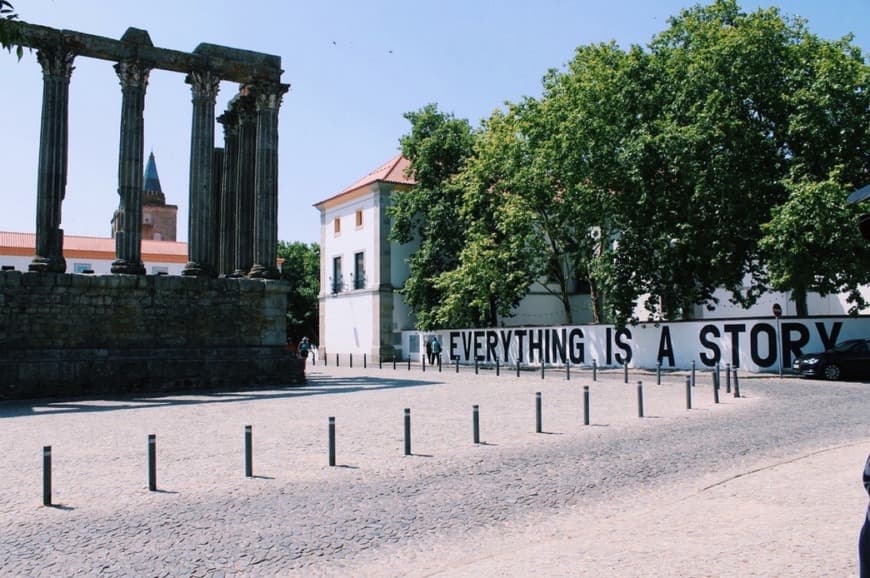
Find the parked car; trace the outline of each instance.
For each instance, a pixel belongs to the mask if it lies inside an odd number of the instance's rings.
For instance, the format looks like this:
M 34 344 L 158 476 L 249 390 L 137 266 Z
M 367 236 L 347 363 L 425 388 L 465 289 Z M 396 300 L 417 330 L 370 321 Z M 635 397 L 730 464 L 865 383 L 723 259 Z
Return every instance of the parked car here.
M 821 377 L 828 380 L 838 380 L 844 377 L 861 378 L 870 378 L 870 339 L 863 338 L 846 340 L 836 344 L 834 348 L 818 353 L 810 353 L 799 356 L 793 363 L 793 369 L 798 373 L 807 377 Z

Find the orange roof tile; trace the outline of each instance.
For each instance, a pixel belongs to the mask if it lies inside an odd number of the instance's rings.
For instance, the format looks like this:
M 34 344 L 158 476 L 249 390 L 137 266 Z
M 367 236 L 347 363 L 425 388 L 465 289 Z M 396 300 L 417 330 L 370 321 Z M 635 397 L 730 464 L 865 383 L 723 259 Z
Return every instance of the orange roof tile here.
M 315 207 L 319 206 L 334 200 L 342 196 L 377 182 L 384 182 L 397 184 L 412 185 L 417 184 L 413 177 L 405 175 L 410 166 L 410 161 L 406 158 L 399 154 L 368 174 L 344 189 L 339 193 L 329 198 L 315 204 Z
M 115 239 L 106 237 L 95 237 L 64 235 L 64 255 L 68 256 L 113 259 L 115 255 Z M 187 257 L 187 244 L 179 242 L 147 240 L 142 240 L 141 249 L 142 254 L 154 260 L 174 262 L 185 262 Z M 28 233 L 0 231 L 0 254 L 27 255 L 33 255 L 35 250 L 35 233 Z

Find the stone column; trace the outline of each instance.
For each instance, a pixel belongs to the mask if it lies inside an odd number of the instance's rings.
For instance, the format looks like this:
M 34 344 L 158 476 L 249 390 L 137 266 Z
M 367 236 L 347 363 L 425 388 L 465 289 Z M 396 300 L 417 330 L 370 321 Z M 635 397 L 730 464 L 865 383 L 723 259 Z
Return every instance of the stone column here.
M 281 275 L 277 268 L 278 182 L 278 113 L 283 94 L 288 90 L 289 85 L 278 83 L 262 83 L 257 86 L 256 97 L 257 121 L 257 145 L 255 187 L 256 191 L 255 212 L 254 264 L 249 273 L 250 277 L 277 278 Z
M 219 272 L 228 275 L 234 274 L 235 266 L 235 249 L 238 173 L 238 114 L 232 106 L 217 119 L 222 125 L 224 132 L 224 152 L 223 173 L 220 203 L 221 208 L 220 212 L 221 220 L 219 224 L 220 234 L 219 257 Z
M 141 255 L 142 201 L 144 154 L 144 112 L 145 96 L 150 69 L 137 61 L 122 61 L 114 66 L 122 88 L 122 114 L 121 121 L 118 171 L 120 204 L 118 214 L 119 228 L 115 235 L 116 258 L 111 267 L 111 272 L 115 274 L 146 274 Z
M 75 54 L 62 45 L 38 49 L 37 57 L 43 71 L 43 93 L 37 189 L 36 240 L 35 255 L 28 270 L 44 272 L 66 272 L 66 263 L 63 254 L 63 233 L 61 226 L 62 202 L 65 196 L 68 160 L 68 105 L 69 85 Z
M 243 87 L 238 102 L 239 126 L 237 171 L 235 241 L 234 276 L 246 276 L 253 265 L 254 214 L 255 194 L 255 170 L 257 129 L 256 125 L 257 119 L 253 98 L 248 87 Z
M 216 251 L 214 246 L 215 230 L 214 217 L 215 213 L 212 193 L 214 144 L 215 100 L 219 87 L 220 78 L 211 71 L 198 71 L 187 74 L 186 82 L 191 85 L 193 109 L 192 116 L 190 168 L 188 240 L 188 261 L 182 274 L 189 276 L 207 276 L 214 275 L 216 270 Z

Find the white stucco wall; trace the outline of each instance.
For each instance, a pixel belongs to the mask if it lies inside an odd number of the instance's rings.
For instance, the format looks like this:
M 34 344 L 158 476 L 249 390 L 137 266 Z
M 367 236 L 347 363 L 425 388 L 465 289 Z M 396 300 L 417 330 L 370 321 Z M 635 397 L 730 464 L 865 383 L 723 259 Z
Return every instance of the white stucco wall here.
M 77 264 L 80 269 L 89 268 L 93 270 L 95 275 L 106 275 L 111 274 L 111 265 L 114 259 L 97 259 L 81 257 L 67 257 L 66 273 L 77 273 Z M 178 263 L 170 263 L 145 260 L 144 263 L 147 274 L 156 274 L 158 268 L 165 269 L 168 275 L 180 275 L 184 268 L 184 264 Z M 8 256 L 0 255 L 0 265 L 14 266 L 17 271 L 27 271 L 28 267 L 32 260 L 32 257 L 20 256 Z

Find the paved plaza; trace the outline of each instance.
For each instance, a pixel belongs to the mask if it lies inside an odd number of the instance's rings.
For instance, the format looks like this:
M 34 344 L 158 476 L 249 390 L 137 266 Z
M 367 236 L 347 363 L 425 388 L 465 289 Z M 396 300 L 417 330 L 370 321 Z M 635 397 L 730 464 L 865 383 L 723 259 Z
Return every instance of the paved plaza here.
M 361 367 L 310 366 L 305 387 L 200 394 L 0 404 L 3 484 L 0 488 L 0 576 L 849 576 L 856 575 L 855 544 L 868 499 L 861 486 L 861 470 L 870 445 L 870 391 L 866 385 L 740 375 L 741 398 L 720 390 L 720 403 L 714 403 L 711 374 L 699 372 L 690 410 L 686 408 L 685 372 L 664 372 L 660 386 L 651 372 L 602 372 L 594 382 L 590 371 L 527 372 L 460 369 Z M 52 446 L 52 507 L 43 506 L 42 447 Z M 147 435 L 157 438 L 157 492 L 148 491 Z M 252 426 L 253 478 L 245 477 L 244 428 Z M 336 421 L 336 467 L 328 466 L 328 417 Z M 411 456 L 404 456 L 404 408 L 411 409 Z M 472 442 L 472 405 L 479 405 L 480 445 Z M 584 425 L 584 385 L 588 385 L 590 426 Z M 536 432 L 536 393 L 541 392 L 541 433 Z M 642 381 L 643 418 L 639 417 L 637 381 Z

